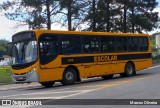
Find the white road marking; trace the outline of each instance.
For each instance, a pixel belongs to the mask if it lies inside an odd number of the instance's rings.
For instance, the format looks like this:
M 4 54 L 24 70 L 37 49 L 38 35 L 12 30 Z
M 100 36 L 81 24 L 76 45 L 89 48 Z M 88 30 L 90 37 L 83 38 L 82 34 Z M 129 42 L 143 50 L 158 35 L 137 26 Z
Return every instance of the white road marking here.
M 36 95 L 45 94 L 49 94 L 54 93 L 52 94 L 57 94 L 62 93 L 60 94 L 67 93 L 72 93 L 77 92 L 75 93 L 79 92 L 77 93 L 81 92 L 85 93 L 87 91 L 91 91 L 89 90 L 76 90 L 72 91 L 61 91 L 57 92 L 51 91 L 47 91 L 35 93 L 19 94 L 6 96 L 2 96 L 2 98 L 12 97 L 17 96 L 23 96 L 28 95 L 26 96 L 31 95 Z M 64 90 L 64 89 L 63 88 L 63 90 Z
M 44 93 L 45 95 L 45 92 L 47 93 L 46 94 L 48 93 L 54 92 L 55 90 L 55 92 L 58 91 L 70 89 L 71 88 L 63 88 L 65 89 L 52 90 L 47 91 L 40 92 L 32 93 L 19 94 L 14 95 L 2 96 L 2 98 L 11 97 L 24 95 L 27 95 L 32 94 L 30 95 L 37 94 L 43 94 Z
M 141 70 L 139 71 L 143 71 L 155 68 L 160 67 L 160 65 L 158 65 L 156 66 L 150 67 L 146 69 Z
M 150 69 L 160 67 L 160 65 L 156 65 L 158 66 L 154 66 L 147 69 Z
M 62 91 L 62 92 L 52 92 L 52 93 L 64 93 L 64 92 L 68 92 L 68 93 L 74 93 L 74 94 L 66 95 L 66 96 L 58 96 L 59 97 L 25 98 L 25 99 L 63 99 L 63 98 L 71 97 L 71 96 L 80 95 L 80 94 L 84 94 L 84 93 L 91 92 L 91 91 L 94 91 L 98 89 L 90 89 L 90 90 L 75 90 L 75 91 Z M 20 106 L 20 107 L 29 108 L 29 107 L 32 107 L 30 105 L 29 106 Z M 10 108 L 14 108 L 15 107 L 15 108 L 18 108 L 18 106 L 10 106 Z M 16 99 L 24 99 L 24 98 L 16 98 Z M 50 94 L 50 92 L 48 94 Z M 74 92 L 76 92 L 75 94 Z M 32 94 L 31 92 L 30 94 Z M 77 92 L 78 92 L 78 93 Z M 12 95 L 13 96 L 13 95 Z M 8 107 L 7 107 L 8 108 Z
M 75 94 L 71 94 L 63 96 L 51 97 L 47 96 L 43 97 L 37 97 L 33 98 L 35 97 L 29 98 L 24 98 L 27 99 L 61 99 L 73 96 L 82 94 L 93 91 L 97 90 L 99 89 L 90 89 L 92 90 L 87 90 L 75 91 L 77 90 L 73 91 L 70 91 L 70 93 L 74 93 Z M 15 98 L 18 99 L 25 99 L 23 98 Z M 64 92 L 65 92 L 65 91 L 64 90 Z

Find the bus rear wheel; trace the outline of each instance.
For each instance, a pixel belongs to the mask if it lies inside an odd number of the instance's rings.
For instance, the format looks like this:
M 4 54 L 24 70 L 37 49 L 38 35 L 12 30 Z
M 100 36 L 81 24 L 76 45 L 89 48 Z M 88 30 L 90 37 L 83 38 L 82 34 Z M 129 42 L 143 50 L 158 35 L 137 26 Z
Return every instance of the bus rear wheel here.
M 134 76 L 136 74 L 134 65 L 132 63 L 128 62 L 126 65 L 124 71 L 125 69 L 125 73 L 121 74 L 122 77 L 127 77 Z
M 48 88 L 53 86 L 55 82 L 44 82 L 40 83 L 41 85 Z
M 63 74 L 63 78 L 61 82 L 63 85 L 70 85 L 75 83 L 76 80 L 77 82 L 77 77 L 76 70 L 74 68 L 68 67 L 70 68 L 66 68 Z
M 113 77 L 113 75 L 109 75 L 105 76 L 102 76 L 103 79 L 107 80 L 108 79 L 112 79 Z

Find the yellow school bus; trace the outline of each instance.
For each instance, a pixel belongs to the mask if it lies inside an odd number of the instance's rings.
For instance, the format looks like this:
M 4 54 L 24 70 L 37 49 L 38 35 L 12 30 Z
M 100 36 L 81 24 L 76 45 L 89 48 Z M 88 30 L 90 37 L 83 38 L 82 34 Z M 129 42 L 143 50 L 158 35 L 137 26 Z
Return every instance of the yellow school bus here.
M 37 82 L 41 83 L 44 87 L 51 87 L 55 82 L 60 81 L 64 85 L 74 84 L 76 82 L 80 82 L 82 78 L 99 77 L 106 79 L 112 78 L 114 74 L 119 74 L 122 76 L 132 76 L 136 75 L 136 71 L 144 69 L 150 67 L 152 64 L 151 54 L 150 41 L 149 35 L 145 34 L 118 33 L 92 32 L 83 32 L 65 31 L 43 30 L 35 30 L 31 31 L 25 31 L 17 33 L 12 37 L 12 56 L 13 64 L 11 65 L 12 69 L 12 78 L 14 82 L 19 83 L 24 83 Z

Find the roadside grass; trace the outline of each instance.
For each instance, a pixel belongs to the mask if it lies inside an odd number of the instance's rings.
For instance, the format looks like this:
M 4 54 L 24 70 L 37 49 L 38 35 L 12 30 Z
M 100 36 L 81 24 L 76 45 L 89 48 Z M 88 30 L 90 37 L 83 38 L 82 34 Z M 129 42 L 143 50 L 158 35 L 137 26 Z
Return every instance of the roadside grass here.
M 7 66 L 3 66 L 1 67 L 0 68 L 0 85 L 12 84 L 10 83 L 12 83 L 11 74 L 11 67 Z

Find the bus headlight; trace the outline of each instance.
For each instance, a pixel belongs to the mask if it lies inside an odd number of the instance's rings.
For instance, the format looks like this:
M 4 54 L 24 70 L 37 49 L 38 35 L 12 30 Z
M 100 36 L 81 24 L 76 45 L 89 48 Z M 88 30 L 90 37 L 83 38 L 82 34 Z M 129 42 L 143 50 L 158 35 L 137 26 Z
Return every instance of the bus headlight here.
M 37 66 L 32 69 L 33 71 L 34 69 L 35 73 L 38 67 Z
M 38 67 L 35 67 L 31 70 L 30 70 L 28 74 L 33 74 L 31 73 L 36 72 L 37 68 Z
M 33 69 L 28 72 L 28 81 L 31 82 L 39 82 L 39 76 L 37 72 L 36 73 L 37 67 L 34 67 Z
M 33 69 L 29 71 L 28 74 L 31 74 L 35 71 Z

